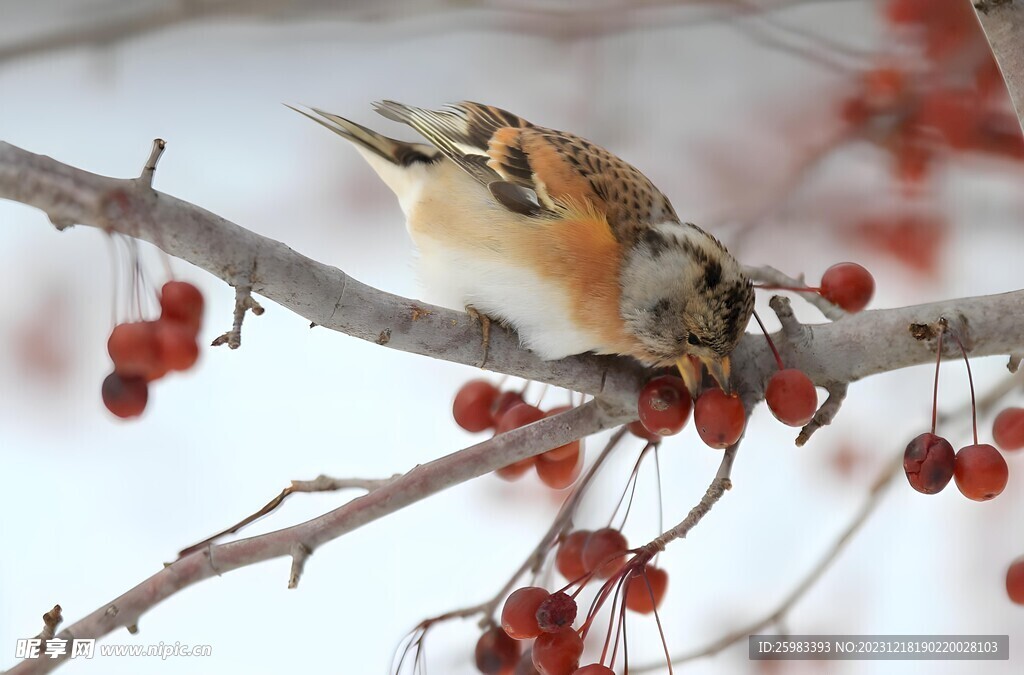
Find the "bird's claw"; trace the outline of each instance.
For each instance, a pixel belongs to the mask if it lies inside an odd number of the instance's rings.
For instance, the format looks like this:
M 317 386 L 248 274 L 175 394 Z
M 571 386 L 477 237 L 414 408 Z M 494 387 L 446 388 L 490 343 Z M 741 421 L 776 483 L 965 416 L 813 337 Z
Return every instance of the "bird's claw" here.
M 473 319 L 481 324 L 482 337 L 481 344 L 483 353 L 481 361 L 476 366 L 483 369 L 487 361 L 489 352 L 490 337 L 491 319 L 487 315 L 480 312 L 470 305 L 466 305 L 465 309 L 467 313 Z

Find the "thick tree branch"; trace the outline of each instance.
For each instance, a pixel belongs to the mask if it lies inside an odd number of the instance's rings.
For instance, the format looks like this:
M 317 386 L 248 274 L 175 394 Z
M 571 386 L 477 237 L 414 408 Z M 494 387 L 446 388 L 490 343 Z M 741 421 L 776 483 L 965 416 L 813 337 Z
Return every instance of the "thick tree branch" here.
M 1017 0 L 961 0 L 971 3 L 977 11 L 980 22 L 1004 77 L 1012 103 L 1023 131 L 1024 129 L 1024 2 Z
M 392 348 L 468 365 L 478 364 L 480 357 L 480 326 L 466 314 L 421 303 L 367 286 L 338 270 L 296 253 L 283 244 L 256 234 L 198 207 L 156 191 L 138 179 L 122 180 L 99 176 L 0 142 L 0 196 L 40 208 L 59 226 L 81 223 L 143 239 L 212 273 L 233 286 L 245 286 L 285 306 L 318 325 Z M 929 362 L 933 354 L 927 343 L 914 339 L 908 329 L 911 324 L 931 324 L 943 316 L 963 319 L 969 332 L 964 338 L 973 356 L 1002 355 L 1024 351 L 1024 291 L 956 300 L 898 309 L 861 312 L 830 324 L 808 326 L 808 338 L 802 348 L 786 354 L 787 365 L 802 369 L 817 385 L 828 387 L 891 370 Z M 517 335 L 496 325 L 492 331 L 487 365 L 493 370 L 590 394 L 624 410 L 632 410 L 646 371 L 629 358 L 579 355 L 550 363 L 519 347 Z M 763 338 L 749 334 L 733 354 L 734 387 L 747 397 L 761 393 L 775 366 Z

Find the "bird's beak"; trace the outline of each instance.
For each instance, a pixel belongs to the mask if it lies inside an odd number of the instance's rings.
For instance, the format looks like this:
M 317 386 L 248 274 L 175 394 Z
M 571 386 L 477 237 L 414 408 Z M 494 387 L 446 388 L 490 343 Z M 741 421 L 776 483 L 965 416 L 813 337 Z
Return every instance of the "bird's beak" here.
M 687 355 L 677 360 L 676 364 L 682 378 L 692 397 L 696 397 L 702 380 L 701 363 L 706 367 L 714 379 L 726 394 L 732 393 L 729 382 L 731 365 L 730 358 L 726 356 L 719 360 L 712 358 L 698 358 Z
M 730 375 L 731 364 L 729 356 L 725 356 L 720 359 L 706 358 L 701 359 L 712 376 L 726 394 L 731 394 L 729 379 Z
M 697 395 L 699 385 L 702 379 L 699 362 L 695 358 L 685 355 L 676 361 L 677 367 L 690 395 L 695 398 Z

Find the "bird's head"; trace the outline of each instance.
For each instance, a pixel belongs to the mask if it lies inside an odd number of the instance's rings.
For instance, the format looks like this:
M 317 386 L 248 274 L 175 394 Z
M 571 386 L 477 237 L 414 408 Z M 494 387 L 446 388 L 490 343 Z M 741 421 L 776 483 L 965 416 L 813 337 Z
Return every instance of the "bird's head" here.
M 743 273 L 740 265 L 715 238 L 693 225 L 669 222 L 642 230 L 628 249 L 623 261 L 620 311 L 627 329 L 643 346 L 642 360 L 650 365 L 663 366 L 679 365 L 684 374 L 691 355 L 701 360 L 721 386 L 728 391 L 729 357 L 743 333 L 753 310 L 754 294 L 751 282 Z

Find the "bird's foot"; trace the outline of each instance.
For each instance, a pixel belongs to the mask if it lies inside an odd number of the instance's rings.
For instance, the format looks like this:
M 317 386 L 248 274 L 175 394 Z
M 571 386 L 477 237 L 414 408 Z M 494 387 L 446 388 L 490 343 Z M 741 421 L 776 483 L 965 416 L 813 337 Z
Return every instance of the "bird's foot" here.
M 481 324 L 482 337 L 481 342 L 482 352 L 482 359 L 476 366 L 482 368 L 486 365 L 489 352 L 490 338 L 490 332 L 492 320 L 487 315 L 480 312 L 471 305 L 468 305 L 464 308 L 470 317 Z

